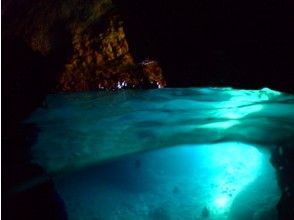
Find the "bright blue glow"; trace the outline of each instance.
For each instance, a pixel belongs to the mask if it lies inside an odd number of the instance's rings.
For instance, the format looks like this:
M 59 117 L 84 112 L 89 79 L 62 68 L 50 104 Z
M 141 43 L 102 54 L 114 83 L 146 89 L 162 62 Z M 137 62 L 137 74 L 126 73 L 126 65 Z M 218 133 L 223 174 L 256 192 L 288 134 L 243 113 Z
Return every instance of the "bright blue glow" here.
M 75 220 L 80 218 L 85 220 L 100 219 L 122 219 L 135 220 L 140 219 L 144 220 L 159 219 L 185 219 L 189 220 L 202 219 L 203 207 L 209 211 L 209 219 L 220 220 L 236 220 L 245 218 L 239 218 L 238 212 L 251 214 L 250 207 L 254 207 L 253 212 L 257 213 L 266 208 L 275 206 L 280 196 L 273 169 L 269 163 L 268 154 L 259 151 L 252 145 L 234 142 L 226 142 L 217 144 L 193 145 L 182 145 L 143 153 L 122 158 L 109 164 L 76 174 L 71 174 L 55 181 L 59 192 L 65 200 L 67 209 L 69 213 L 69 220 Z M 253 194 L 250 189 L 254 190 Z M 272 220 L 276 218 L 269 219 L 265 220 Z
M 215 200 L 215 205 L 216 203 L 217 207 L 221 208 L 225 207 L 229 200 L 229 197 L 227 196 L 219 196 L 221 197 L 217 197 Z
M 238 90 L 230 88 L 188 88 L 186 89 L 134 90 L 125 90 L 117 92 L 98 92 L 51 95 L 47 96 L 48 108 L 36 110 L 26 122 L 35 124 L 40 130 L 37 140 L 32 149 L 33 162 L 40 164 L 54 177 L 59 192 L 65 200 L 70 220 L 117 219 L 139 220 L 162 219 L 177 219 L 194 220 L 200 218 L 205 206 L 209 211 L 209 219 L 220 220 L 238 220 L 244 209 L 251 214 L 267 207 L 275 207 L 280 195 L 272 168 L 269 164 L 269 158 L 253 147 L 257 145 L 266 148 L 292 138 L 294 133 L 294 96 L 266 89 L 258 90 Z M 247 204 L 252 204 L 254 210 L 248 210 Z M 228 219 L 230 211 L 237 211 Z
M 194 144 L 207 144 L 225 141 L 229 142 L 236 141 L 247 143 L 257 143 L 264 146 L 272 146 L 292 137 L 294 132 L 294 96 L 267 89 L 257 90 L 240 90 L 229 88 L 189 88 L 185 89 L 137 90 L 124 90 L 117 92 L 81 93 L 57 95 L 51 95 L 47 97 L 48 109 L 37 109 L 27 121 L 36 124 L 40 129 L 38 140 L 32 147 L 32 157 L 34 162 L 39 164 L 50 173 L 70 171 L 98 164 L 119 157 L 138 152 L 177 145 Z
M 226 109 L 226 107 L 223 113 L 225 118 L 232 119 L 240 119 L 251 113 L 257 112 L 261 110 L 262 109 L 262 105 L 255 105 L 255 106 L 237 107 L 233 107 Z M 235 104 L 235 101 L 234 102 Z
M 263 158 L 262 154 L 253 146 L 245 144 L 233 142 L 225 143 L 211 145 L 201 146 L 200 149 L 195 149 L 196 151 L 200 150 L 202 162 L 205 167 L 206 172 L 210 174 L 209 180 L 207 182 L 215 187 L 210 191 L 210 197 L 207 201 L 209 207 L 217 214 L 222 214 L 228 211 L 235 197 L 243 188 L 254 180 L 260 174 L 261 162 Z

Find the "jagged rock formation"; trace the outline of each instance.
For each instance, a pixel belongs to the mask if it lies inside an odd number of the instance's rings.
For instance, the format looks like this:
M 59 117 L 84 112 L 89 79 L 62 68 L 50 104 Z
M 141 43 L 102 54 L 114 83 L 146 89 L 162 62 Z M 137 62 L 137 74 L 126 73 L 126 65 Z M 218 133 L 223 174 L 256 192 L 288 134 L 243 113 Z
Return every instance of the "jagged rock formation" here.
M 155 85 L 157 87 L 165 87 L 165 82 L 162 75 L 162 71 L 159 65 L 156 61 L 145 61 L 136 65 L 130 52 L 123 25 L 123 21 L 117 12 L 113 12 L 104 17 L 102 23 L 104 23 L 106 27 L 99 27 L 101 28 L 91 26 L 81 33 L 79 32 L 74 33 L 72 42 L 74 48 L 74 52 L 69 62 L 65 65 L 65 69 L 59 80 L 59 85 L 58 89 L 62 91 L 85 91 L 99 89 L 111 89 L 113 90 L 125 87 L 142 87 Z
M 43 0 L 36 2 L 31 0 L 21 1 L 17 4 L 12 1 L 7 0 L 4 4 L 4 14 L 5 22 L 3 25 L 3 33 L 4 39 L 16 38 L 20 39 L 37 54 L 38 54 L 51 61 L 47 64 L 52 67 L 57 64 L 62 67 L 57 69 L 52 68 L 50 75 L 55 79 L 54 91 L 83 91 L 101 89 L 117 89 L 123 87 L 149 87 L 154 85 L 162 88 L 165 84 L 162 74 L 162 70 L 157 62 L 145 62 L 137 65 L 129 49 L 129 45 L 119 11 L 111 0 L 90 0 L 84 1 L 76 0 L 54 1 Z

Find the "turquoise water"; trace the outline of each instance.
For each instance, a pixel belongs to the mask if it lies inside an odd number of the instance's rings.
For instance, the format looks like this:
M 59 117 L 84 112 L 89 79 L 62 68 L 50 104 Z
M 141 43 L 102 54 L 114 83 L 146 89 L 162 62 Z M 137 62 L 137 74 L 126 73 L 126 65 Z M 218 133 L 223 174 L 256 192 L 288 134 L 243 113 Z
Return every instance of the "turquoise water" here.
M 36 124 L 40 129 L 37 141 L 32 148 L 32 160 L 42 166 L 53 176 L 57 190 L 65 202 L 69 219 L 115 219 L 218 219 L 241 220 L 276 219 L 275 206 L 279 200 L 280 194 L 274 170 L 269 161 L 271 149 L 280 144 L 294 139 L 294 96 L 269 89 L 255 90 L 239 90 L 228 88 L 188 88 L 184 89 L 124 90 L 114 92 L 97 92 L 51 95 L 47 96 L 47 107 L 36 110 L 26 122 Z
M 262 219 L 266 220 L 277 219 L 275 206 L 279 199 L 280 193 L 273 168 L 269 165 L 269 155 L 261 152 L 252 146 L 238 143 L 224 143 L 214 145 L 182 146 L 153 151 L 137 155 L 128 156 L 118 160 L 110 162 L 100 166 L 55 178 L 56 185 L 59 193 L 64 198 L 70 219 L 77 220 L 109 219 L 148 220 L 172 220 L 185 219 L 189 220 L 204 219 L 214 219 L 221 220 L 226 219 L 239 220 Z M 209 218 L 204 218 L 202 212 L 205 207 L 209 212 Z

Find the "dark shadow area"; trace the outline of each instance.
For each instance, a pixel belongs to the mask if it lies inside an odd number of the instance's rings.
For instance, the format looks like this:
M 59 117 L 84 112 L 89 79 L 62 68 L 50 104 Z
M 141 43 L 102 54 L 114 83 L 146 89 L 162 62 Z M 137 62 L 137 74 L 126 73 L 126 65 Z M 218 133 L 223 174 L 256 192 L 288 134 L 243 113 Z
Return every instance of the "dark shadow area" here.
M 293 211 L 294 203 L 294 172 L 293 174 L 294 166 L 294 155 L 293 142 L 289 141 L 281 144 L 272 151 L 271 160 L 272 165 L 275 167 L 279 185 L 281 189 L 282 195 L 277 205 L 278 212 L 279 216 L 279 219 L 286 220 L 294 219 L 294 209 Z
M 2 131 L 1 135 L 2 151 L 2 217 L 9 220 L 20 219 L 66 219 L 65 211 L 61 200 L 55 192 L 53 184 L 45 171 L 38 166 L 31 163 L 30 159 L 30 148 L 37 138 L 39 130 L 34 124 L 23 124 L 22 121 L 36 108 L 42 106 L 46 109 L 46 105 L 43 101 L 46 95 L 54 89 L 56 78 L 70 52 L 68 45 L 68 37 L 66 32 L 60 25 L 56 24 L 56 36 L 53 37 L 53 47 L 51 53 L 45 56 L 33 51 L 21 40 L 17 38 L 2 38 L 2 121 Z
M 166 74 L 168 85 L 173 87 L 182 86 L 230 86 L 242 88 L 255 88 L 268 87 L 279 90 L 293 92 L 294 78 L 293 79 L 294 65 L 292 60 L 294 47 L 293 40 L 293 18 L 291 11 L 293 11 L 293 4 L 289 1 L 233 1 L 229 0 L 221 1 L 187 1 L 183 2 L 159 1 L 139 1 L 131 0 L 125 1 L 115 0 L 122 10 L 126 23 L 126 32 L 129 39 L 131 48 L 138 59 L 151 55 L 161 63 Z
M 13 129 L 10 127 L 10 133 L 6 132 L 4 137 L 2 133 L 2 156 L 2 177 L 2 218 L 7 220 L 24 219 L 46 219 L 50 220 L 55 219 L 62 220 L 67 219 L 63 202 L 59 197 L 55 191 L 53 183 L 50 178 L 42 168 L 37 165 L 30 162 L 30 148 L 36 141 L 38 133 L 38 128 L 32 124 L 27 124 L 25 125 L 19 125 Z

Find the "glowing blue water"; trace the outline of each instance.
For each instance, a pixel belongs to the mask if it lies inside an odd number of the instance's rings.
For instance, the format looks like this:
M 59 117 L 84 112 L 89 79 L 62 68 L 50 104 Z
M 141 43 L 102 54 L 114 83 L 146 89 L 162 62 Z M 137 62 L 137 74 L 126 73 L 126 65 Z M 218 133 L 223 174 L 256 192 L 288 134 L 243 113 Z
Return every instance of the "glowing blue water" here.
M 49 173 L 53 174 L 58 191 L 65 201 L 70 219 L 106 219 L 172 219 L 194 219 L 265 220 L 276 219 L 275 206 L 280 195 L 274 171 L 269 162 L 269 150 L 279 144 L 294 139 L 294 96 L 267 89 L 257 90 L 243 90 L 207 88 L 190 88 L 187 89 L 133 90 L 113 92 L 99 92 L 53 95 L 47 97 L 47 108 L 36 110 L 26 122 L 35 123 L 40 129 L 38 140 L 32 148 L 33 161 L 44 167 Z
M 209 219 L 251 220 L 255 219 L 266 220 L 276 219 L 276 212 L 275 207 L 280 195 L 273 168 L 269 165 L 269 155 L 259 151 L 252 146 L 238 143 L 223 143 L 212 145 L 182 146 L 154 151 L 142 154 L 129 156 L 94 168 L 66 175 L 55 179 L 58 191 L 65 200 L 70 219 L 76 220 L 81 219 L 89 220 L 96 219 L 126 219 L 133 220 L 137 219 L 166 220 L 186 219 L 190 220 L 203 219 L 202 212 L 205 207 L 209 212 Z
M 47 97 L 47 109 L 37 109 L 26 122 L 36 123 L 41 130 L 37 142 L 31 150 L 35 161 L 43 166 L 50 172 L 57 172 L 80 168 L 132 153 L 153 149 L 188 144 L 203 144 L 229 141 L 234 141 L 257 144 L 270 147 L 287 140 L 294 139 L 294 96 L 266 89 L 260 90 L 236 90 L 228 88 L 223 89 L 209 88 L 192 88 L 188 89 L 133 90 L 113 92 L 100 92 L 51 95 Z

